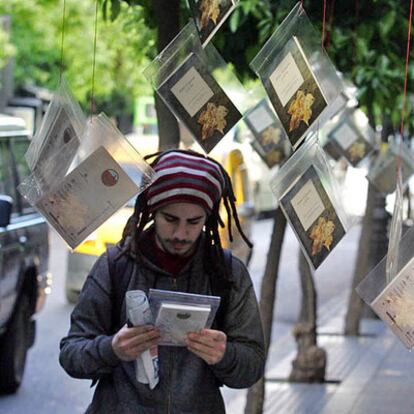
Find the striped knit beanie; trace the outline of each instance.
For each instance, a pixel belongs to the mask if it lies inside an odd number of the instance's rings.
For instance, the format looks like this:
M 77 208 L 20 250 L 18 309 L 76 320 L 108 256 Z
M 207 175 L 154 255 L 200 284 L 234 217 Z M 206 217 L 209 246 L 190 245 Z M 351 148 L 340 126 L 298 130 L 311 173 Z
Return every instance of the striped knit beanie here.
M 220 200 L 225 183 L 224 178 L 219 166 L 209 158 L 197 156 L 187 152 L 169 151 L 165 155 L 161 155 L 156 164 L 152 166 L 156 173 L 156 179 L 149 188 L 147 192 L 147 201 L 150 211 L 154 211 L 163 206 L 171 203 L 184 202 L 196 204 L 201 206 L 209 212 L 212 210 L 214 204 Z

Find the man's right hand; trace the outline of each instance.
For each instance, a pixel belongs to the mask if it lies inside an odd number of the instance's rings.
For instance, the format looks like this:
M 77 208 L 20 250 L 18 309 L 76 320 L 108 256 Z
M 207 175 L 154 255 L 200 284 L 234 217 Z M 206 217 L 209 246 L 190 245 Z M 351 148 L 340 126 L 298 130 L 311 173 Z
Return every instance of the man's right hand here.
M 134 327 L 128 327 L 125 325 L 116 333 L 112 340 L 112 347 L 118 358 L 124 361 L 134 361 L 141 353 L 158 344 L 160 336 L 159 330 L 155 327 L 146 325 Z

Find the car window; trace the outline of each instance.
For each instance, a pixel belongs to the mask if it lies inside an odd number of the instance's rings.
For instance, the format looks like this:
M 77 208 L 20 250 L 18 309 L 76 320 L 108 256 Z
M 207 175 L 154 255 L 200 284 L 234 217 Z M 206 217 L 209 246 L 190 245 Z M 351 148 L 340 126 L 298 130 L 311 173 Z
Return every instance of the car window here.
M 16 187 L 13 181 L 12 165 L 8 140 L 1 140 L 0 143 L 0 194 L 5 195 L 11 196 L 14 200 L 13 207 L 13 213 L 16 209 Z
M 20 184 L 21 181 L 31 173 L 25 158 L 25 154 L 27 150 L 30 143 L 28 139 L 24 138 L 20 138 L 12 140 L 12 152 L 14 160 L 16 167 L 16 185 Z M 21 205 L 23 212 L 33 211 L 33 209 L 26 199 L 19 194 L 15 196 L 19 197 L 19 201 Z

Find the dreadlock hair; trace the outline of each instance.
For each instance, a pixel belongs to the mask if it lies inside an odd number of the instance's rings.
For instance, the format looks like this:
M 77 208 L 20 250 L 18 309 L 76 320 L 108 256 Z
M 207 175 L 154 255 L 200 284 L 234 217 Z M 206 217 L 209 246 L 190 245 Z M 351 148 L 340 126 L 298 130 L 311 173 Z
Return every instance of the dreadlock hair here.
M 252 249 L 252 244 L 242 230 L 235 205 L 236 199 L 234 194 L 230 177 L 220 163 L 209 157 L 190 150 L 173 149 L 154 153 L 143 158 L 146 160 L 156 157 L 150 164 L 153 168 L 166 154 L 174 152 L 190 155 L 196 157 L 207 159 L 217 165 L 224 179 L 224 184 L 222 189 L 222 193 L 218 201 L 214 203 L 210 213 L 207 218 L 204 232 L 205 236 L 204 267 L 207 263 L 212 267 L 212 271 L 225 280 L 229 281 L 231 278 L 231 270 L 226 263 L 220 238 L 219 231 L 219 226 L 224 229 L 225 225 L 219 214 L 220 203 L 221 199 L 227 214 L 228 232 L 229 240 L 233 242 L 232 227 L 232 219 L 234 219 L 235 224 L 239 233 L 247 245 Z M 122 234 L 122 238 L 120 244 L 122 247 L 118 256 L 125 254 L 129 254 L 135 258 L 138 256 L 138 242 L 143 231 L 147 224 L 153 220 L 153 216 L 147 203 L 148 189 L 137 196 L 133 213 L 128 220 Z

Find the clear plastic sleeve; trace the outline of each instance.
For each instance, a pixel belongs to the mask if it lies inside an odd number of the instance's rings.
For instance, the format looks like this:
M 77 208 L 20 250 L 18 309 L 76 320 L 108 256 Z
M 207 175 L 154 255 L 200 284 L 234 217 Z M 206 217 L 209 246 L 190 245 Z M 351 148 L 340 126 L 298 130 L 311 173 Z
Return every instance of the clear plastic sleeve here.
M 414 259 L 413 255 L 414 235 L 414 228 L 410 228 L 405 234 L 400 241 L 398 251 L 395 262 L 395 270 L 396 276 L 392 279 L 390 283 L 387 283 L 387 256 L 383 258 L 379 264 L 368 274 L 356 288 L 358 294 L 390 328 L 393 332 L 407 348 L 411 350 L 414 346 Z
M 225 21 L 237 5 L 238 0 L 217 0 L 213 1 L 209 0 L 188 0 L 189 6 L 191 11 L 200 36 L 201 44 L 206 45 L 220 27 Z
M 182 306 L 183 312 L 187 313 L 183 315 L 189 319 L 187 311 L 190 313 L 192 306 L 196 312 L 200 309 L 206 319 L 203 328 L 210 328 L 214 320 L 218 308 L 220 304 L 221 297 L 205 295 L 155 289 L 150 289 L 149 294 L 149 299 L 151 310 L 154 318 L 154 322 L 157 326 L 157 319 L 164 304 Z M 161 326 L 161 331 L 168 331 L 168 334 L 163 336 L 163 332 L 161 332 L 162 337 L 159 344 L 169 346 L 185 346 L 185 343 L 180 335 L 175 336 L 172 327 L 174 326 L 173 321 L 167 321 L 171 326 Z M 177 329 L 181 329 L 179 326 Z
M 403 189 L 402 178 L 400 173 L 397 174 L 396 196 L 394 204 L 394 209 L 390 229 L 389 243 L 388 248 L 386 264 L 386 275 L 387 283 L 390 283 L 391 281 L 396 275 L 397 269 L 398 251 L 402 233 L 403 217 Z
M 153 320 L 147 297 L 144 291 L 140 290 L 133 290 L 131 291 L 127 291 L 125 296 L 126 302 L 126 310 L 128 319 L 132 324 L 134 326 L 138 326 L 152 324 L 152 320 Z M 150 389 L 154 389 L 159 381 L 159 372 L 158 347 L 156 346 L 143 352 L 135 361 L 136 378 L 139 383 L 149 384 Z
M 276 30 L 253 60 L 250 65 L 253 70 L 260 78 L 269 96 L 271 102 L 285 130 L 295 151 L 306 136 L 319 128 L 318 120 L 326 120 L 322 116 L 334 102 L 343 89 L 344 85 L 321 45 L 321 36 L 313 27 L 300 3 L 298 3 Z
M 76 153 L 86 126 L 86 119 L 79 105 L 70 92 L 68 87 L 62 78 L 59 88 L 55 93 L 44 117 L 41 126 L 33 138 L 25 155 L 26 160 L 30 169 L 39 176 L 39 182 L 43 184 L 45 177 L 49 176 L 48 171 L 43 171 L 54 169 L 54 178 L 63 177 L 66 173 Z M 51 164 L 55 162 L 56 169 Z
M 272 175 L 270 185 L 288 221 L 296 234 L 306 258 L 313 269 L 317 269 L 345 235 L 353 222 L 343 208 L 344 203 L 341 202 L 335 179 L 325 153 L 318 143 L 315 137 L 311 137 L 286 161 L 284 165 Z
M 347 108 L 335 117 L 322 129 L 321 134 L 326 135 L 326 140 L 336 146 L 337 150 L 353 167 L 357 167 L 364 159 L 370 155 L 377 146 L 375 131 L 369 124 L 367 116 L 361 110 L 352 108 Z
M 196 28 L 193 22 L 189 22 L 176 37 L 154 60 L 145 70 L 144 74 L 172 112 L 185 126 L 194 138 L 206 152 L 210 152 L 217 143 L 235 126 L 242 117 L 242 113 L 248 105 L 248 96 L 239 81 L 229 69 L 217 51 L 210 43 L 203 49 L 200 42 Z
M 53 175 L 56 168 L 56 160 L 52 159 L 45 170 L 49 174 L 46 180 L 49 185 L 39 184 L 38 175 L 34 172 L 22 182 L 18 189 L 23 196 L 44 216 L 71 248 L 75 248 L 91 233 L 134 196 L 145 190 L 150 184 L 154 178 L 155 173 L 105 115 L 101 114 L 89 122 L 75 159 L 68 174 L 62 178 L 53 179 Z
M 403 185 L 404 185 L 414 172 L 414 159 L 409 148 L 403 143 L 401 144 L 403 148 L 401 151 L 398 143 L 391 141 L 387 146 L 386 150 L 380 152 L 371 167 L 368 173 L 367 178 L 379 191 L 385 194 L 390 194 L 394 192 L 396 188 L 397 176 L 397 160 L 400 155 L 401 157 L 401 177 Z
M 246 124 L 252 133 L 254 138 L 252 146 L 270 169 L 277 165 L 281 165 L 288 157 L 292 151 L 290 143 L 283 127 L 266 99 L 263 99 L 247 111 L 243 119 Z

